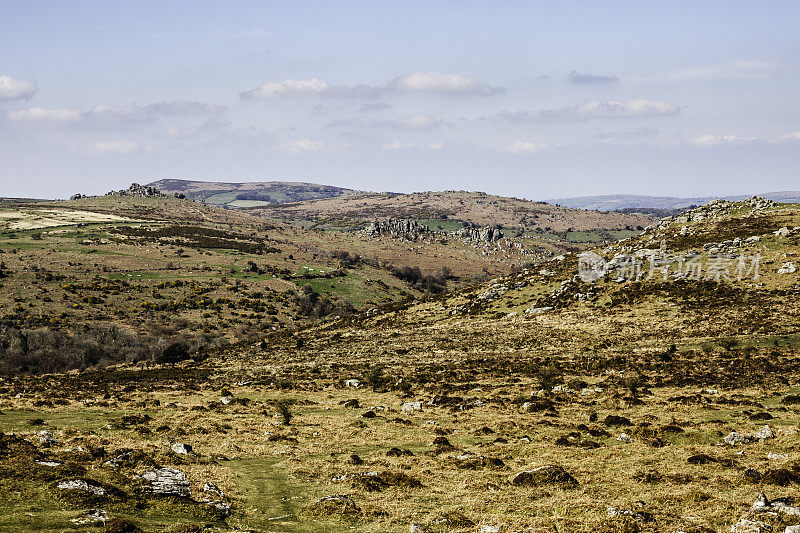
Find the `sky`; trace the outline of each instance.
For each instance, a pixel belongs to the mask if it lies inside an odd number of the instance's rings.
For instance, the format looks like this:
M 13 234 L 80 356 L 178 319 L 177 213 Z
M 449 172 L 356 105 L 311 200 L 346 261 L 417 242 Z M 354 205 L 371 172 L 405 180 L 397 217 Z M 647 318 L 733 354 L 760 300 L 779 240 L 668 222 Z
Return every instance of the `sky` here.
M 272 2 L 268 1 L 0 1 L 0 196 L 63 198 L 75 193 L 96 194 L 164 178 L 224 181 L 306 181 L 373 191 L 475 190 L 536 200 L 615 193 L 675 196 L 714 196 L 800 189 L 800 1 L 549 2 L 535 1 Z

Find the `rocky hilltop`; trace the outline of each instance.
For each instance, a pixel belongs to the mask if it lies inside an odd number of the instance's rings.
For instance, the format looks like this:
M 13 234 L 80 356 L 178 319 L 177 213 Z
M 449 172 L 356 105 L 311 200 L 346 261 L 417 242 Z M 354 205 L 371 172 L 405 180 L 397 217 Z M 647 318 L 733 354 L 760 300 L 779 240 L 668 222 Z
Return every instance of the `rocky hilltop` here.
M 110 191 L 104 196 L 126 196 L 138 198 L 161 198 L 172 197 L 180 199 L 186 198 L 183 194 L 176 192 L 168 195 L 163 193 L 155 187 L 147 185 L 141 185 L 133 182 L 129 188 L 115 191 Z M 86 198 L 93 198 L 89 196 L 78 193 L 71 196 L 69 200 L 78 200 Z

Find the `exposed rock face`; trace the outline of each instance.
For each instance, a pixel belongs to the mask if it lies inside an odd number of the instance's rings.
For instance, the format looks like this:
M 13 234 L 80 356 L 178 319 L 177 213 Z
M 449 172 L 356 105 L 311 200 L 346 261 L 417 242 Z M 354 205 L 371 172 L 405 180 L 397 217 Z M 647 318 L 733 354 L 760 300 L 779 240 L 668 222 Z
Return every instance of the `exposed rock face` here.
M 418 241 L 426 237 L 430 237 L 434 234 L 428 227 L 413 220 L 405 219 L 393 219 L 392 218 L 377 221 L 370 223 L 363 232 L 372 237 L 388 236 L 413 241 Z
M 108 196 L 126 196 L 146 198 L 162 197 L 160 198 L 172 197 L 180 199 L 184 199 L 185 195 L 177 192 L 167 195 L 162 193 L 156 188 L 152 186 L 142 185 L 134 182 L 127 190 L 111 191 L 105 195 Z M 80 198 L 85 196 L 79 195 L 74 195 Z
M 490 227 L 476 228 L 465 228 L 454 232 L 434 231 L 415 220 L 407 219 L 395 219 L 389 218 L 370 223 L 363 232 L 372 237 L 388 236 L 413 241 L 417 241 L 439 237 L 453 236 L 472 244 L 494 244 L 505 237 L 499 229 Z
M 458 236 L 470 242 L 477 243 L 493 243 L 498 241 L 504 237 L 503 233 L 498 229 L 490 227 L 485 227 L 481 228 L 466 228 L 456 232 Z
M 166 197 L 159 190 L 151 186 L 144 186 L 134 182 L 127 190 L 112 191 L 106 194 L 109 196 L 127 196 L 147 198 L 156 197 Z
M 176 469 L 168 467 L 162 467 L 146 472 L 143 476 L 144 479 L 150 482 L 150 490 L 155 494 L 170 496 L 187 497 L 191 496 L 190 485 L 188 479 L 184 473 Z

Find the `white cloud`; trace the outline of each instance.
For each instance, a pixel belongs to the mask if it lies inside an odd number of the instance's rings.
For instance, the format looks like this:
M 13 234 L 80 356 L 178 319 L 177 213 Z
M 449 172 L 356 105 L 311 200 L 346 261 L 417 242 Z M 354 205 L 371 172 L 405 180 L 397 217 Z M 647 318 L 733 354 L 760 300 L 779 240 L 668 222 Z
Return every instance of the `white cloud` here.
M 4 75 L 0 77 L 0 100 L 30 99 L 32 97 L 39 91 L 35 83 L 27 81 L 15 79 L 9 76 Z
M 280 82 L 264 82 L 257 88 L 249 91 L 241 92 L 241 97 L 245 99 L 264 99 L 310 97 L 323 95 L 331 90 L 331 86 L 326 82 L 317 78 L 313 78 L 308 80 L 298 80 L 290 79 Z
M 500 150 L 502 151 L 514 154 L 529 154 L 543 151 L 549 149 L 548 145 L 544 144 L 518 140 L 512 144 Z
M 800 131 L 783 135 L 780 137 L 780 141 L 785 142 L 796 143 L 800 143 Z
M 218 118 L 226 111 L 228 107 L 200 102 L 182 101 L 173 101 L 140 106 L 133 104 L 120 106 L 112 105 L 97 105 L 86 111 L 81 111 L 77 109 L 56 109 L 32 108 L 7 112 L 3 115 L 7 121 L 25 124 L 34 124 L 54 127 L 68 125 L 78 125 L 88 127 L 114 127 L 141 124 L 152 123 L 163 117 L 172 116 L 208 116 L 214 118 Z
M 106 141 L 96 142 L 93 146 L 93 151 L 97 153 L 117 155 L 130 155 L 141 151 L 143 148 L 141 144 L 134 141 L 125 140 L 121 141 Z
M 443 119 L 438 119 L 430 115 L 420 114 L 394 120 L 391 124 L 396 127 L 402 129 L 421 131 L 427 131 L 439 128 L 443 123 Z
M 502 120 L 515 121 L 579 120 L 621 118 L 650 117 L 673 115 L 681 113 L 679 106 L 666 102 L 641 99 L 636 99 L 625 102 L 609 101 L 590 101 L 578 106 L 534 111 L 524 110 L 513 112 L 504 111 L 496 114 L 493 118 Z
M 446 74 L 438 72 L 416 72 L 398 78 L 379 86 L 360 84 L 349 86 L 331 84 L 318 78 L 312 78 L 303 80 L 289 79 L 277 82 L 264 82 L 257 88 L 239 93 L 242 99 L 309 98 L 320 97 L 369 98 L 393 93 L 408 92 L 473 95 L 492 95 L 506 90 L 500 87 L 493 87 L 486 83 L 458 74 Z
M 11 111 L 6 112 L 5 116 L 9 121 L 18 123 L 39 124 L 49 124 L 53 125 L 73 123 L 80 121 L 81 117 L 80 111 L 76 109 L 46 109 L 38 107 L 21 110 Z
M 393 80 L 389 85 L 393 90 L 404 92 L 424 92 L 450 94 L 466 94 L 489 95 L 504 92 L 503 88 L 495 87 L 460 74 L 446 74 L 436 71 L 429 72 L 416 72 Z
M 368 117 L 359 116 L 347 119 L 340 119 L 332 121 L 326 126 L 330 127 L 368 129 L 374 129 L 378 128 L 408 131 L 431 131 L 439 128 L 444 124 L 444 120 L 425 114 L 414 115 L 390 120 L 379 120 Z
M 445 148 L 445 143 L 439 142 L 424 144 L 411 142 L 393 141 L 395 142 L 384 144 L 381 149 L 385 151 L 406 150 L 433 150 L 437 151 Z
M 319 152 L 326 150 L 328 150 L 328 148 L 323 142 L 310 140 L 311 139 L 304 139 L 291 143 L 280 145 L 281 150 L 295 154 Z
M 699 136 L 690 142 L 696 146 L 703 147 L 726 146 L 733 146 L 749 144 L 767 144 L 770 142 L 765 139 L 753 137 L 745 138 L 732 135 L 726 135 L 722 136 L 708 134 L 710 135 Z

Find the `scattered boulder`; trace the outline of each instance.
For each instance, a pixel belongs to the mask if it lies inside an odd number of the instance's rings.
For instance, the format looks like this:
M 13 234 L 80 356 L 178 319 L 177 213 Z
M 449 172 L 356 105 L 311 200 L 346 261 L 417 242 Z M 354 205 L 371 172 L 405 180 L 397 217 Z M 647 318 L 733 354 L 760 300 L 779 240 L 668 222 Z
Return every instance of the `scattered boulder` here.
M 203 487 L 203 491 L 209 493 L 213 494 L 221 498 L 224 497 L 223 491 L 215 484 L 211 482 L 206 482 Z
M 752 437 L 761 441 L 768 439 L 774 438 L 774 433 L 768 425 L 766 425 L 753 433 Z
M 174 443 L 171 447 L 172 452 L 178 455 L 189 455 L 193 453 L 193 449 L 192 446 L 184 443 Z
M 190 485 L 187 476 L 182 472 L 176 469 L 169 467 L 163 467 L 150 470 L 143 475 L 144 479 L 150 482 L 150 490 L 155 494 L 167 496 L 191 497 Z
M 779 268 L 777 272 L 780 274 L 791 274 L 797 272 L 797 266 L 792 262 L 786 262 L 782 264 L 781 268 Z
M 739 433 L 735 431 L 731 431 L 723 440 L 724 443 L 729 445 L 734 446 L 741 444 L 745 444 L 751 442 L 753 439 L 750 437 Z
M 84 480 L 79 479 L 77 480 L 72 480 L 62 481 L 57 484 L 57 488 L 64 490 L 76 490 L 85 492 L 95 496 L 103 496 L 107 495 L 107 491 L 103 487 L 88 482 Z
M 408 413 L 422 411 L 422 402 L 416 401 L 418 402 L 407 402 L 403 404 L 402 409 L 402 413 Z

